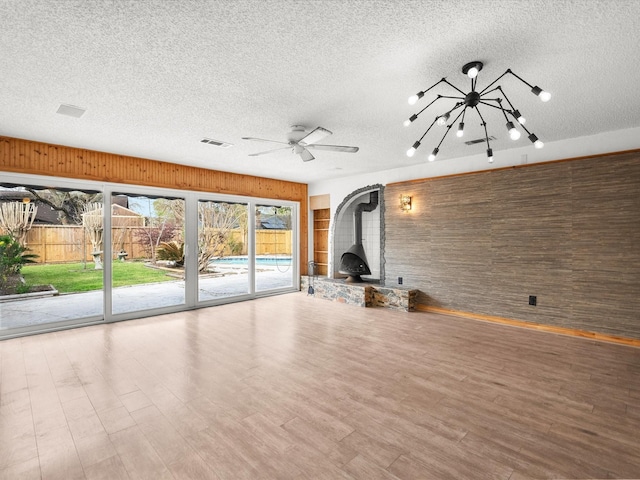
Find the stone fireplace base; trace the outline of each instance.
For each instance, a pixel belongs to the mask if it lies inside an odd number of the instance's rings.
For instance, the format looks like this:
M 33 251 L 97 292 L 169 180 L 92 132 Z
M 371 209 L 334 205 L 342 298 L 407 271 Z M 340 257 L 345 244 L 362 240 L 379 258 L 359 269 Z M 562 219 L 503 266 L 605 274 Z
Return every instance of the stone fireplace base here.
M 332 279 L 324 277 L 313 277 L 311 280 L 315 297 L 347 304 L 363 307 L 379 307 L 388 308 L 410 312 L 415 310 L 417 290 L 399 286 L 387 287 L 374 283 L 345 283 L 344 280 Z M 310 277 L 301 275 L 301 291 L 308 296 Z

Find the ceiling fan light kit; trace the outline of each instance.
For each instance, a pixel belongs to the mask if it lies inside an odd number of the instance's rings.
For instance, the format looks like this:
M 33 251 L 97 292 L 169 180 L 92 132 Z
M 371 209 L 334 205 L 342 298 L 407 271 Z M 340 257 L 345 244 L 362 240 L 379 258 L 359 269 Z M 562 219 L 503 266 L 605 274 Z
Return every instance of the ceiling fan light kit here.
M 408 102 L 412 106 L 428 92 L 443 82 L 461 95 L 439 95 L 422 109 L 404 121 L 404 126 L 409 126 L 424 112 L 432 105 L 442 99 L 451 99 L 456 100 L 454 107 L 447 111 L 436 116 L 433 121 L 421 137 L 406 152 L 407 156 L 413 157 L 424 138 L 434 125 L 445 126 L 446 130 L 436 147 L 428 157 L 428 161 L 434 161 L 444 140 L 454 124 L 459 121 L 456 136 L 460 138 L 464 136 L 465 118 L 467 109 L 475 110 L 480 119 L 484 132 L 484 138 L 487 148 L 487 156 L 489 163 L 493 163 L 493 151 L 490 144 L 490 137 L 487 131 L 487 124 L 479 109 L 480 105 L 500 110 L 505 119 L 507 132 L 514 142 L 521 137 L 521 133 L 516 124 L 527 133 L 527 137 L 538 149 L 543 147 L 544 143 L 524 126 L 526 120 L 519 110 L 515 108 L 500 85 L 494 86 L 501 79 L 509 74 L 513 76 L 529 87 L 532 93 L 539 97 L 542 102 L 550 101 L 551 95 L 537 86 L 533 86 L 508 69 L 501 75 L 482 90 L 477 91 L 477 76 L 483 68 L 483 63 L 479 61 L 474 61 L 466 64 L 462 67 L 462 73 L 468 76 L 471 80 L 471 91 L 466 93 L 448 81 L 443 78 L 427 89 L 409 97 Z M 457 115 L 450 123 L 451 115 L 457 111 Z M 505 108 L 502 103 L 504 99 L 510 108 Z M 493 98 L 488 97 L 496 93 L 500 95 Z
M 322 127 L 317 127 L 307 134 L 305 127 L 298 125 L 293 125 L 287 137 L 287 142 L 276 141 L 252 137 L 241 137 L 244 140 L 258 141 L 285 145 L 286 146 L 274 149 L 251 154 L 248 156 L 258 156 L 271 153 L 276 151 L 290 149 L 292 153 L 299 155 L 304 162 L 307 162 L 316 159 L 309 150 L 310 149 L 351 153 L 355 153 L 360 149 L 357 147 L 336 145 L 318 144 L 319 141 L 332 134 L 332 132 Z

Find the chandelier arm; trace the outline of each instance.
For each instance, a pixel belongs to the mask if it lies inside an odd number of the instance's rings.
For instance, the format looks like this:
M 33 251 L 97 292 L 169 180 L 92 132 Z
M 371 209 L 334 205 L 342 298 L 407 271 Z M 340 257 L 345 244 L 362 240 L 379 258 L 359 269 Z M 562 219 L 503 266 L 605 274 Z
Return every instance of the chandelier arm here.
M 498 99 L 498 104 L 500 109 L 504 116 L 506 122 L 509 122 L 509 117 L 508 119 L 507 114 L 505 110 L 502 105 L 501 99 Z
M 484 99 L 486 100 L 482 100 L 478 103 L 497 109 L 500 109 L 501 107 L 486 102 L 493 101 L 497 102 L 501 99 Z
M 530 83 L 526 81 L 522 78 L 513 72 L 509 69 L 504 73 L 509 73 L 518 79 L 530 88 L 532 89 L 534 88 Z
M 464 100 L 464 97 L 452 96 L 439 96 L 442 98 L 449 99 Z
M 531 135 L 531 132 L 526 128 L 524 124 L 521 124 L 518 122 L 519 127 L 523 129 L 528 135 Z M 512 111 L 507 110 L 507 111 L 517 122 L 517 119 L 515 115 L 514 115 Z
M 434 88 L 438 85 L 443 82 L 446 82 L 446 78 L 444 77 L 430 87 L 422 92 L 424 94 L 425 94 Z
M 501 91 L 500 92 L 511 108 L 511 110 L 515 110 L 515 108 L 513 108 L 513 105 L 507 96 L 507 95 L 504 91 L 500 85 L 498 85 L 497 89 Z
M 424 138 L 430 130 L 436 123 L 438 118 L 440 117 L 436 116 L 432 123 L 420 138 L 420 139 L 417 141 L 421 143 Z
M 437 149 L 439 150 L 440 147 L 452 127 L 453 123 L 452 123 L 448 125 L 446 130 L 443 136 L 438 144 L 436 148 Z
M 417 113 L 415 115 L 416 118 L 421 114 L 430 106 L 436 102 L 438 100 L 442 98 L 445 98 L 440 95 L 438 95 L 438 96 L 421 110 Z
M 485 93 L 491 87 L 507 74 L 510 73 L 512 73 L 510 69 L 507 69 L 504 73 L 497 78 L 481 91 L 479 92 L 480 94 L 481 95 Z
M 459 108 L 465 104 L 462 102 L 457 102 L 454 107 L 447 112 L 447 113 L 451 114 L 452 113 Z
M 450 86 L 460 93 L 463 97 L 467 94 L 461 90 L 457 87 L 446 80 L 446 78 L 443 78 L 442 81 Z
M 465 105 L 465 107 L 456 117 L 451 123 L 448 127 L 449 128 L 451 128 L 464 113 L 467 107 Z
M 477 106 L 475 107 L 474 107 L 479 116 L 482 121 L 481 125 L 484 127 L 485 135 L 485 139 L 487 144 L 487 148 L 490 149 L 490 145 L 488 133 L 486 126 L 486 123 Z
M 446 81 L 446 80 L 444 76 L 443 78 L 425 90 L 419 92 L 414 96 L 409 98 L 409 103 L 412 104 L 414 103 L 421 98 L 428 92 L 434 88 L 441 83 Z M 412 98 L 416 98 L 413 101 Z
M 502 87 L 498 86 L 492 89 L 487 91 L 483 91 L 481 94 L 481 96 L 487 95 L 493 92 L 500 90 L 501 88 Z

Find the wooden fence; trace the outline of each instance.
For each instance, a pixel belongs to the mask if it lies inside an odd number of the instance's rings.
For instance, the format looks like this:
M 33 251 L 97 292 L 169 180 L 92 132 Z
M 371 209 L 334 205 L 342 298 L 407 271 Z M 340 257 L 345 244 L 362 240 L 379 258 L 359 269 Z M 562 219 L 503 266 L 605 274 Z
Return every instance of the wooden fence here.
M 36 263 L 60 263 L 69 262 L 92 261 L 92 246 L 89 238 L 83 226 L 68 226 L 64 225 L 52 226 L 35 225 L 29 230 L 26 241 L 30 252 L 37 255 Z M 143 259 L 150 258 L 149 244 L 143 242 L 139 235 L 134 234 L 134 230 L 141 230 L 141 227 L 120 227 L 114 229 L 112 249 L 114 258 L 117 258 L 117 253 L 122 250 L 127 251 L 127 259 Z M 292 230 L 257 230 L 256 235 L 256 255 L 292 254 Z M 241 250 L 233 252 L 229 246 L 225 250 L 224 255 L 239 254 L 247 254 L 247 249 L 242 230 L 231 230 L 230 243 L 241 244 Z

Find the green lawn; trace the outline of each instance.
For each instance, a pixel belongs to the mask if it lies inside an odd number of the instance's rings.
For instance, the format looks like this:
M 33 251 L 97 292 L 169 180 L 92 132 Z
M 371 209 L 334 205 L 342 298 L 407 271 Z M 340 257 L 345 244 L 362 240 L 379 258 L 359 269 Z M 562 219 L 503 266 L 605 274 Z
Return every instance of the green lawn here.
M 27 285 L 46 285 L 51 284 L 61 293 L 80 292 L 103 289 L 103 270 L 94 270 L 93 263 L 87 262 L 86 267 L 81 263 L 49 264 L 39 264 L 25 265 L 21 271 Z M 168 276 L 166 271 L 146 267 L 142 262 L 113 262 L 113 287 L 148 283 L 152 283 L 176 280 L 176 278 Z

